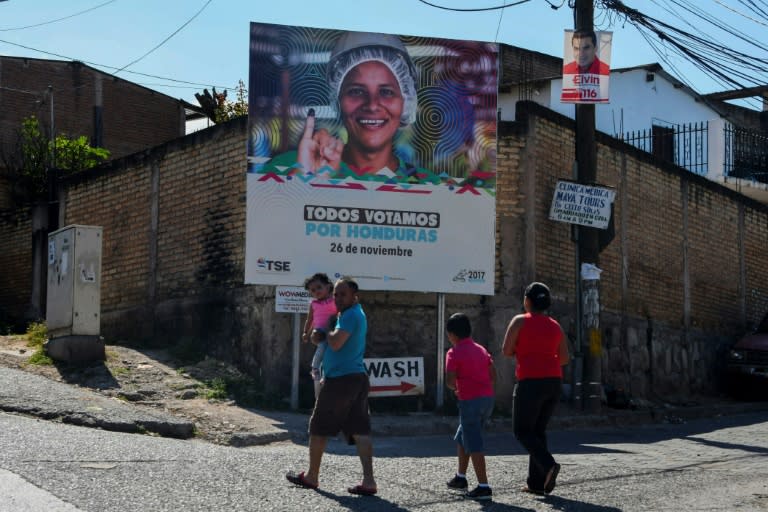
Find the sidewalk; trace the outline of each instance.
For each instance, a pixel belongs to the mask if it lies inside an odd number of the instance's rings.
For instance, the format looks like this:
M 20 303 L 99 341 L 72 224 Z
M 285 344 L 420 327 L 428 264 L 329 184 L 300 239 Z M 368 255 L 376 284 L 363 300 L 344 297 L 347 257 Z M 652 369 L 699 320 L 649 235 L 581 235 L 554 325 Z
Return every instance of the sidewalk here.
M 0 367 L 0 411 L 16 413 L 77 425 L 129 433 L 151 433 L 157 435 L 186 439 L 193 437 L 195 426 L 193 422 L 153 408 L 108 397 L 88 389 L 53 380 L 17 369 Z M 630 425 L 661 423 L 679 423 L 699 418 L 764 411 L 768 414 L 768 402 L 718 402 L 713 404 L 674 407 L 670 406 L 650 407 L 640 410 L 603 409 L 600 414 L 587 414 L 572 410 L 562 403 L 551 422 L 551 430 L 599 427 L 618 427 Z M 308 414 L 277 411 L 264 411 L 248 409 L 244 411 L 249 415 L 248 430 L 232 432 L 227 444 L 234 446 L 251 446 L 286 440 L 305 441 L 307 434 Z M 373 434 L 377 436 L 397 436 L 441 434 L 453 434 L 458 418 L 437 416 L 428 412 L 397 416 L 373 415 Z M 512 418 L 492 419 L 488 429 L 493 432 L 512 432 Z

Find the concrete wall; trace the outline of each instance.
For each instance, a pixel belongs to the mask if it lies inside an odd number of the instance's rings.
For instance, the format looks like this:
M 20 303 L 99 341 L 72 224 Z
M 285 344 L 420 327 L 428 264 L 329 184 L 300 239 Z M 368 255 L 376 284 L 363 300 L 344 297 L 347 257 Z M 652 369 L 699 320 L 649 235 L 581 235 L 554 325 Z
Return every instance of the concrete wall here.
M 203 341 L 209 351 L 237 362 L 277 394 L 290 396 L 291 315 L 274 313 L 274 287 L 243 285 L 245 221 L 245 155 L 247 122 L 242 118 L 173 141 L 69 180 L 66 185 L 63 223 L 103 225 L 102 333 L 110 341 L 146 339 L 165 345 L 187 338 Z M 614 139 L 598 133 L 598 183 L 616 188 L 615 238 L 600 255 L 601 280 L 603 383 L 629 390 L 636 397 L 714 392 L 724 348 L 768 310 L 768 270 L 764 256 L 768 241 L 768 208 L 709 181 L 663 163 Z M 499 403 L 510 404 L 514 365 L 499 354 L 508 319 L 520 311 L 522 290 L 532 279 L 548 282 L 554 293 L 553 313 L 575 341 L 575 250 L 570 225 L 547 219 L 555 182 L 571 176 L 574 143 L 572 121 L 533 103 L 518 104 L 518 121 L 499 126 L 498 156 L 496 294 L 492 297 L 447 295 L 446 314 L 463 310 L 473 319 L 476 339 L 488 345 L 500 369 Z M 361 298 L 370 320 L 368 357 L 422 356 L 426 359 L 427 407 L 434 403 L 437 353 L 436 293 L 364 292 Z M 301 362 L 306 369 L 312 350 L 304 345 Z M 5 255 L 0 254 L 0 280 L 5 283 Z

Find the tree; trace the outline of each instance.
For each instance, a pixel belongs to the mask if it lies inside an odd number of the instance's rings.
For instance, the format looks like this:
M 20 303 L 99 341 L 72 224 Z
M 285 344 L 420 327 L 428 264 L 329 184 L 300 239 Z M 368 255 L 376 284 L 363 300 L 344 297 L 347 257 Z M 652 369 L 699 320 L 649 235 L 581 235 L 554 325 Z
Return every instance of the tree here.
M 48 194 L 50 170 L 55 169 L 60 177 L 70 175 L 93 167 L 107 160 L 111 154 L 108 150 L 90 146 L 86 136 L 71 138 L 64 135 L 58 135 L 53 142 L 43 131 L 37 118 L 31 116 L 24 119 L 18 134 L 17 146 L 8 154 L 3 154 L 4 163 L 10 178 L 15 184 L 15 191 L 17 195 L 32 202 L 38 201 L 46 198 Z
M 212 90 L 212 93 L 205 88 L 202 93 L 196 93 L 195 96 L 203 111 L 207 117 L 217 124 L 248 114 L 248 92 L 243 81 L 239 79 L 238 84 L 235 92 L 237 97 L 236 101 L 227 101 L 228 91 L 217 93 L 215 86 Z

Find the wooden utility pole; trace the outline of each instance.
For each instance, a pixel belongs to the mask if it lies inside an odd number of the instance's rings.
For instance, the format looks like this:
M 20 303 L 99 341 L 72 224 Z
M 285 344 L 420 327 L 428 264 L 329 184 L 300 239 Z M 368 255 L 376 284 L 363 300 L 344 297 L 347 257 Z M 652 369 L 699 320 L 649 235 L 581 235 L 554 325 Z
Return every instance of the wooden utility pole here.
M 581 352 L 585 356 L 582 382 L 583 406 L 588 412 L 600 412 L 602 387 L 601 380 L 601 366 L 602 338 L 599 326 L 599 311 L 600 307 L 598 288 L 599 281 L 595 279 L 584 279 L 583 274 L 577 278 L 582 280 L 579 292 L 582 338 Z M 595 104 L 579 104 L 575 104 L 575 119 L 576 123 L 575 144 L 576 168 L 577 182 L 585 184 L 594 184 L 596 180 Z M 597 265 L 599 249 L 598 231 L 594 228 L 577 226 L 577 236 L 579 268 L 583 268 L 585 264 Z M 594 15 L 593 0 L 575 0 L 574 27 L 577 31 L 594 31 L 593 19 Z

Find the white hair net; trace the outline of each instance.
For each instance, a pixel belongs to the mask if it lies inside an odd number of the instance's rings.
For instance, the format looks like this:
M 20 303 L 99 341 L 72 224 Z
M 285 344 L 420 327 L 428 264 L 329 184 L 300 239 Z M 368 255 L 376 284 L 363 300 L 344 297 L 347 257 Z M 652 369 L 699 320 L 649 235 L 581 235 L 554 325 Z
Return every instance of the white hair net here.
M 355 66 L 368 61 L 377 61 L 387 66 L 393 74 L 397 80 L 404 100 L 404 105 L 400 120 L 400 126 L 406 126 L 412 123 L 415 119 L 417 107 L 416 78 L 415 68 L 404 46 L 398 37 L 393 35 L 355 32 L 346 32 L 338 41 L 333 50 L 329 61 L 327 74 L 332 96 L 331 102 L 339 111 L 338 102 L 341 86 L 345 77 Z

